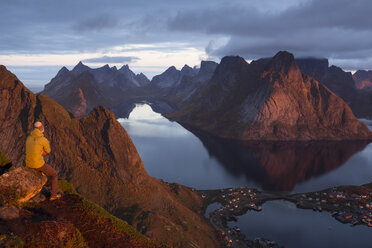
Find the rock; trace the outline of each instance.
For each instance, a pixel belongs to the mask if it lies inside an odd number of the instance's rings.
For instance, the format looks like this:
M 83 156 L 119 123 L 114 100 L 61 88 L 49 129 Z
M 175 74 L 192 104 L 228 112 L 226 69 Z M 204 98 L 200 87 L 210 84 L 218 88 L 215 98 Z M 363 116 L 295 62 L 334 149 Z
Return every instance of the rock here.
M 372 72 L 371 70 L 365 71 L 367 70 L 359 70 L 353 74 L 353 78 L 355 82 L 357 88 L 363 90 L 372 90 Z
M 19 208 L 18 208 L 14 206 L 3 206 L 5 207 L 0 207 L 0 219 L 7 220 L 15 219 L 19 217 Z
M 47 181 L 47 177 L 41 173 L 35 171 L 31 169 L 24 167 L 19 167 L 15 169 L 4 174 L 0 178 L 0 200 L 2 204 L 13 204 L 17 205 L 26 202 L 40 192 L 43 187 Z
M 73 114 L 75 118 L 79 119 L 85 116 L 87 108 L 87 103 L 85 98 L 84 97 L 83 91 L 79 88 L 77 88 L 74 92 L 72 99 L 71 99 L 72 101 L 70 110 L 72 114 Z

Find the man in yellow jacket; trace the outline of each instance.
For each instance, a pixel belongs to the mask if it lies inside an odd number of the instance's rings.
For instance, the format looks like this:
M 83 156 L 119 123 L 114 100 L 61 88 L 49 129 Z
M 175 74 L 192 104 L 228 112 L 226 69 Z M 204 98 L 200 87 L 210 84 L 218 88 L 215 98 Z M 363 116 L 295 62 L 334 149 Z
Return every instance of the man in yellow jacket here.
M 57 193 L 58 189 L 58 175 L 55 169 L 53 169 L 50 165 L 46 164 L 42 156 L 48 154 L 51 152 L 49 141 L 43 136 L 44 130 L 44 125 L 40 122 L 35 122 L 33 131 L 29 135 L 26 140 L 26 146 L 25 163 L 27 167 L 37 170 L 46 174 L 49 178 L 51 185 L 51 193 L 50 200 L 55 200 L 61 197 L 61 195 Z

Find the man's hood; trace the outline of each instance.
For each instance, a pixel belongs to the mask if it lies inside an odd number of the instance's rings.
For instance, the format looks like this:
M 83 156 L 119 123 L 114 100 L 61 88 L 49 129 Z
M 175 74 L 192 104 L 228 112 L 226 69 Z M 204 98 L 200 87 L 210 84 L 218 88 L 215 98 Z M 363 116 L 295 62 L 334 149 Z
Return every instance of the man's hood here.
M 30 135 L 34 138 L 44 137 L 43 136 L 43 134 L 39 129 L 35 128 L 31 133 Z

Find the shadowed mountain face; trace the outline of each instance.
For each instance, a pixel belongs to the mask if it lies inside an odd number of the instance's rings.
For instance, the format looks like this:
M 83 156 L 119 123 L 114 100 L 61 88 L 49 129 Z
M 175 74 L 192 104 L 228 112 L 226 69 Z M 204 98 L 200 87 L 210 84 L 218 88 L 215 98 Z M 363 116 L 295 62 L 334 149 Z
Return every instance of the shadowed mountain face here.
M 192 132 L 200 139 L 210 155 L 214 157 L 225 167 L 227 172 L 239 177 L 243 175 L 248 179 L 255 181 L 265 190 L 272 191 L 292 191 L 297 184 L 322 175 L 338 168 L 344 164 L 352 155 L 364 149 L 369 142 L 367 141 L 352 141 L 304 142 L 243 142 L 218 138 L 196 130 L 188 129 Z
M 116 120 L 114 114 L 103 107 L 96 108 L 83 118 L 79 120 L 72 118 L 62 106 L 42 94 L 36 95 L 23 86 L 19 80 L 3 66 L 0 66 L 0 133 L 0 149 L 8 155 L 18 167 L 23 164 L 25 140 L 27 135 L 32 129 L 32 124 L 37 120 L 43 122 L 46 128 L 45 137 L 50 140 L 52 152 L 47 158 L 47 162 L 59 170 L 59 175 L 67 179 L 76 187 L 77 191 L 90 200 L 102 206 L 119 217 L 123 218 L 140 231 L 158 243 L 165 243 L 172 247 L 188 247 L 191 243 L 195 243 L 202 247 L 218 247 L 214 231 L 199 213 L 202 206 L 202 200 L 194 191 L 180 185 L 170 185 L 149 176 L 145 170 L 135 147 L 125 130 Z
M 62 105 L 76 117 L 80 118 L 86 115 L 95 107 L 101 105 L 111 108 L 121 102 L 122 98 L 133 93 L 138 88 L 148 85 L 150 82 L 145 75 L 141 74 L 136 75 L 131 71 L 127 65 L 124 66 L 118 70 L 115 66 L 110 68 L 108 65 L 96 69 L 92 69 L 79 62 L 71 72 L 67 68 L 63 67 L 53 79 L 46 85 L 42 93 L 52 98 Z
M 353 78 L 355 82 L 357 88 L 361 90 L 368 90 L 368 91 L 372 90 L 372 71 L 360 70 L 359 70 L 353 74 Z
M 368 89 L 372 86 L 371 79 L 372 77 L 370 71 L 358 71 L 353 75 L 349 72 L 344 72 L 341 68 L 334 66 L 328 67 L 328 59 L 296 59 L 297 64 L 303 73 L 312 77 L 329 88 L 333 92 L 344 100 L 351 108 L 354 114 L 359 118 L 372 118 L 372 94 Z M 359 90 L 364 89 L 366 90 Z
M 189 104 L 184 104 L 180 111 L 166 115 L 171 119 L 183 124 L 195 127 L 221 137 L 248 140 L 319 140 L 342 139 L 360 139 L 371 138 L 371 133 L 366 126 L 358 121 L 347 104 L 321 84 L 308 76 L 302 74 L 292 54 L 285 52 L 280 52 L 268 61 L 260 61 L 249 64 L 241 57 L 225 57 L 218 66 L 211 80 L 202 87 L 191 100 Z
M 102 105 L 113 111 L 118 118 L 122 117 L 127 118 L 135 103 L 143 102 L 147 102 L 154 106 L 160 113 L 172 112 L 176 108 L 179 101 L 185 101 L 191 97 L 203 83 L 207 81 L 211 78 L 216 67 L 217 63 L 209 61 L 202 61 L 200 69 L 192 68 L 186 65 L 179 71 L 173 66 L 169 68 L 163 73 L 154 77 L 151 81 L 142 73 L 135 75 L 126 65 L 119 69 L 107 65 L 96 69 L 92 69 L 80 62 L 71 72 L 64 66 L 57 74 L 45 87 L 42 93 L 50 97 L 63 106 L 77 118 L 81 118 L 90 112 L 94 107 Z

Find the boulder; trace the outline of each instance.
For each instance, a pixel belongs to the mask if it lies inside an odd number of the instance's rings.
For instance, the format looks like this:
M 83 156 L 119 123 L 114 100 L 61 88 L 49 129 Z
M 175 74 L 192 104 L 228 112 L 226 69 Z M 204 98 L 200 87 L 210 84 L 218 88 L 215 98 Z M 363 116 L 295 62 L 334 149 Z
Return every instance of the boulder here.
M 43 174 L 31 169 L 24 167 L 19 167 L 0 176 L 0 203 L 4 204 L 17 205 L 21 204 L 26 202 L 40 192 L 42 188 L 47 182 L 47 177 Z

